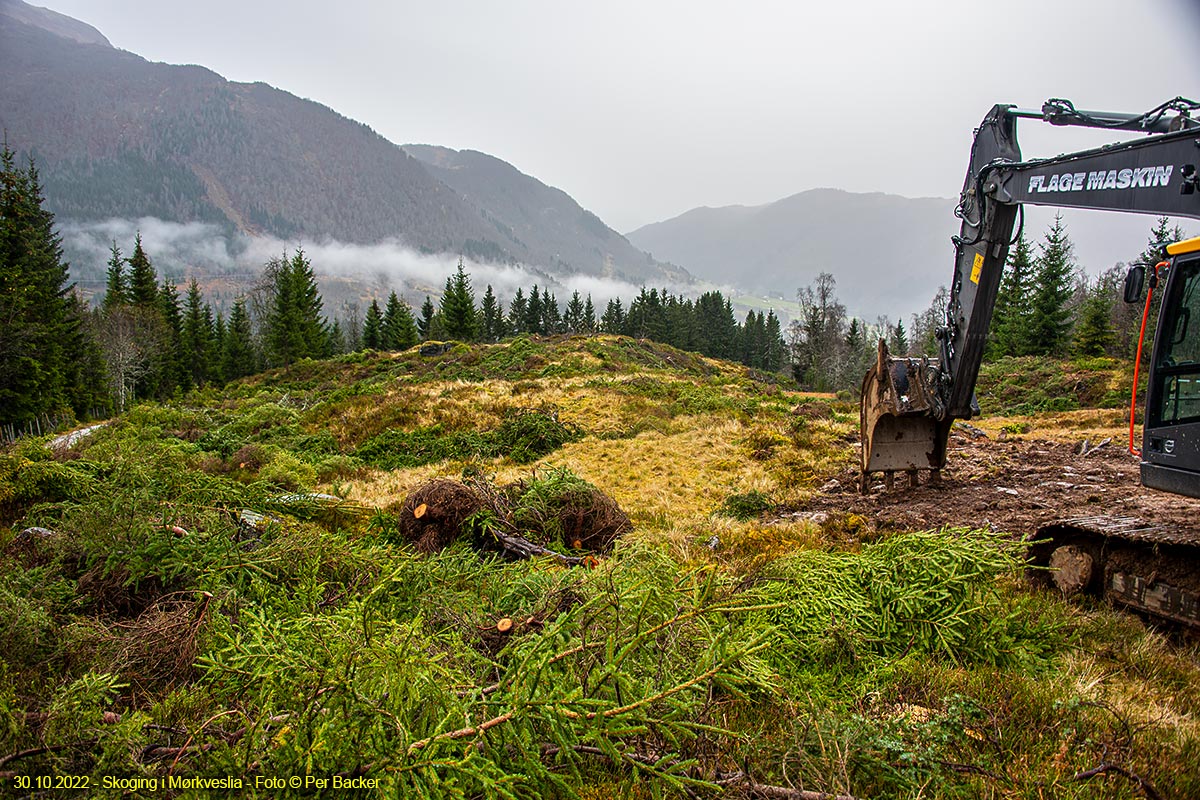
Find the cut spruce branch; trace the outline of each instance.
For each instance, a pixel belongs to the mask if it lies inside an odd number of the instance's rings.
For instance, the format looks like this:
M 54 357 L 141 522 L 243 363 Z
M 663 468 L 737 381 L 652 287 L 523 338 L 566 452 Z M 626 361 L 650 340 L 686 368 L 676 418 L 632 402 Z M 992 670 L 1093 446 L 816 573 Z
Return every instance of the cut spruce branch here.
M 1164 800 L 1163 797 L 1151 783 L 1136 773 L 1115 764 L 1104 762 L 1096 767 L 1077 773 L 1073 778 L 1078 781 L 1086 780 L 1105 775 L 1110 772 L 1114 773 L 1134 782 L 1143 795 L 1151 800 Z

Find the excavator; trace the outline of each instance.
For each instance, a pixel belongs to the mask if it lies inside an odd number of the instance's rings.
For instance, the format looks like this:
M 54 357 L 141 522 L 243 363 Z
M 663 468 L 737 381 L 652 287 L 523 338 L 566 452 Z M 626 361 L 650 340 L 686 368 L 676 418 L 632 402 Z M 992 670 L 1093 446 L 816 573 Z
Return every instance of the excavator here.
M 1024 204 L 1200 218 L 1200 121 L 1192 118 L 1200 103 L 1178 97 L 1140 114 L 1085 111 L 1062 99 L 1050 99 L 1038 110 L 996 104 L 975 131 L 969 166 L 955 213 L 962 223 L 954 244 L 954 268 L 944 319 L 936 332 L 937 356 L 893 356 L 880 340 L 878 358 L 863 380 L 860 413 L 862 452 L 860 490 L 871 492 L 875 473 L 882 473 L 888 489 L 894 488 L 895 473 L 904 473 L 913 487 L 928 470 L 931 483 L 940 483 L 953 424 L 980 414 L 975 388 L 1004 266 Z M 1135 420 L 1143 341 L 1138 346 L 1130 413 L 1130 452 L 1139 459 L 1142 486 L 1178 495 L 1179 512 L 1171 520 L 1099 515 L 1047 521 L 1030 539 L 1030 579 L 1070 595 L 1089 593 L 1149 616 L 1200 630 L 1200 504 L 1183 498 L 1200 498 L 1200 237 L 1164 245 L 1161 261 L 1133 265 L 1125 277 L 1124 301 L 1139 303 L 1146 285 L 1141 331 L 1143 340 L 1154 291 L 1161 297 L 1154 340 L 1149 350 L 1146 400 L 1140 449 L 1135 446 Z M 1117 144 L 1045 158 L 1023 159 L 1016 136 L 1019 119 L 1035 119 L 1057 126 L 1077 126 L 1144 134 Z

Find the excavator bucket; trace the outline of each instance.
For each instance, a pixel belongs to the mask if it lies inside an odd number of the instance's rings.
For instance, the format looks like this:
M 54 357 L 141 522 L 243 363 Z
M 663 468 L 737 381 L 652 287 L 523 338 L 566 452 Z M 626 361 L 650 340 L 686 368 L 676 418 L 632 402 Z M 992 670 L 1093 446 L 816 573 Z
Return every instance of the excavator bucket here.
M 938 362 L 927 358 L 891 357 L 884 341 L 880 339 L 877 361 L 866 374 L 861 388 L 860 429 L 862 441 L 860 491 L 869 492 L 873 473 L 882 472 L 888 489 L 892 488 L 896 471 L 906 472 L 911 486 L 919 484 L 919 470 L 930 470 L 932 482 L 940 481 L 940 469 L 945 465 L 947 440 L 952 420 L 945 420 L 934 386 L 939 377 Z

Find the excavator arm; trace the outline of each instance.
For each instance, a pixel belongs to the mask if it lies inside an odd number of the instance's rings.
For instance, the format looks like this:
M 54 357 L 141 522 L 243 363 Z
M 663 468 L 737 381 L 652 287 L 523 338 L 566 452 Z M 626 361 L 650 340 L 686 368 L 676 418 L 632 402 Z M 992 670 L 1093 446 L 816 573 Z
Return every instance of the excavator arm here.
M 1065 100 L 1049 100 L 1039 112 L 1002 104 L 993 107 L 975 132 L 970 163 L 955 214 L 962 220 L 959 234 L 954 237 L 955 265 L 943 324 L 936 332 L 940 352 L 934 357 L 891 356 L 881 340 L 877 362 L 863 380 L 861 415 L 863 492 L 869 490 L 872 473 L 883 472 L 890 487 L 894 473 L 903 470 L 915 485 L 919 470 L 930 470 L 935 481 L 946 461 L 946 445 L 953 421 L 978 414 L 974 392 L 1004 266 L 1023 204 L 1122 211 L 1163 216 L 1200 217 L 1197 168 L 1200 164 L 1200 124 L 1189 116 L 1200 104 L 1179 97 L 1141 115 L 1080 111 Z M 1037 118 L 1052 124 L 1144 132 L 1145 138 L 1050 158 L 1022 161 L 1016 130 L 1020 118 Z

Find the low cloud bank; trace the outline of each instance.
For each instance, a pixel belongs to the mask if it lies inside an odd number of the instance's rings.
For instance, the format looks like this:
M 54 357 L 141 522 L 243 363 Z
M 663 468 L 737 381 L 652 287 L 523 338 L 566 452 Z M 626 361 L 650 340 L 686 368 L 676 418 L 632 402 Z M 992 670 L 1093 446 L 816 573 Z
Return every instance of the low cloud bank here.
M 273 237 L 253 237 L 238 233 L 231 235 L 216 225 L 196 222 L 180 224 L 146 216 L 136 220 L 113 219 L 97 222 L 61 221 L 58 227 L 74 278 L 88 294 L 103 294 L 106 267 L 114 240 L 126 258 L 132 252 L 136 235 L 141 234 L 143 246 L 159 274 L 181 283 L 194 275 L 202 281 L 217 277 L 248 288 L 256 282 L 268 260 L 290 254 L 302 246 L 324 291 L 333 283 L 343 284 L 337 298 L 327 298 L 327 311 L 353 300 L 384 299 L 392 289 L 415 305 L 427 294 L 439 295 L 447 277 L 455 273 L 459 257 L 449 254 L 423 254 L 393 239 L 366 246 L 332 240 L 318 242 L 281 240 Z M 478 300 L 490 284 L 498 298 L 506 304 L 520 287 L 527 292 L 534 283 L 553 292 L 563 306 L 574 290 L 591 297 L 600 312 L 610 299 L 619 298 L 628 303 L 642 288 L 621 280 L 580 274 L 555 278 L 526 265 L 499 265 L 463 259 Z M 344 285 L 353 282 L 361 297 L 354 298 Z

